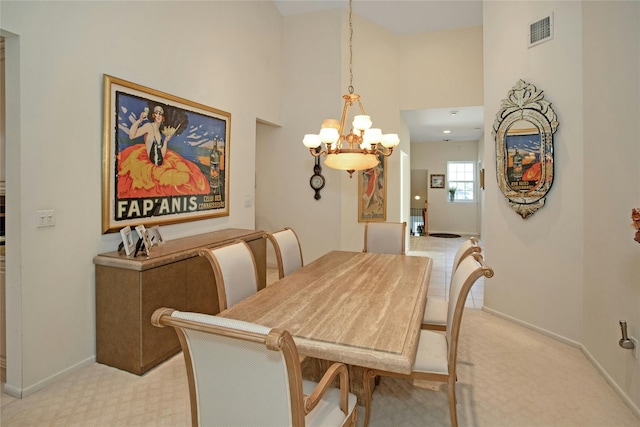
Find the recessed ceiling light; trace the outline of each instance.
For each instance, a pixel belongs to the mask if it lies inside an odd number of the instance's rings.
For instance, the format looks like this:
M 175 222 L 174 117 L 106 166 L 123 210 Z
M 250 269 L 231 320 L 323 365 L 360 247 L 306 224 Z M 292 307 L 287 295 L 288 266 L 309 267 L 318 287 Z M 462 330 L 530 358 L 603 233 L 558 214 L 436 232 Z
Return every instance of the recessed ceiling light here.
M 420 200 L 420 196 L 418 195 L 417 194 L 414 198 L 416 199 L 414 200 Z
M 459 112 L 455 110 L 453 111 L 451 111 L 450 114 L 454 116 Z
M 443 134 L 450 134 L 451 132 L 451 130 L 443 130 Z

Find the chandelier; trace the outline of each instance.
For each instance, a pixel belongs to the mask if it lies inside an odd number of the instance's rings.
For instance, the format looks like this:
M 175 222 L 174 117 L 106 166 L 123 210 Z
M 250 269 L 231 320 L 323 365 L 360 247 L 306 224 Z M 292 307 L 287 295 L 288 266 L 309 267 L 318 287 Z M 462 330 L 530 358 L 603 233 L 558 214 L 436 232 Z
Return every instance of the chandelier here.
M 348 94 L 343 95 L 344 105 L 341 121 L 333 119 L 325 119 L 322 123 L 319 134 L 305 134 L 303 143 L 315 158 L 326 154 L 325 165 L 333 169 L 346 170 L 352 178 L 353 171 L 374 168 L 379 162 L 378 155 L 388 156 L 392 154 L 393 150 L 399 143 L 399 138 L 397 134 L 383 134 L 380 128 L 372 128 L 372 122 L 370 116 L 366 115 L 360 99 L 360 95 L 354 93 L 353 83 L 352 48 L 353 33 L 352 16 L 352 0 L 349 0 L 349 28 L 350 32 L 349 47 L 350 57 L 349 61 L 350 83 L 348 89 Z M 354 116 L 351 130 L 345 135 L 345 125 L 349 109 L 355 102 L 359 106 L 360 114 Z

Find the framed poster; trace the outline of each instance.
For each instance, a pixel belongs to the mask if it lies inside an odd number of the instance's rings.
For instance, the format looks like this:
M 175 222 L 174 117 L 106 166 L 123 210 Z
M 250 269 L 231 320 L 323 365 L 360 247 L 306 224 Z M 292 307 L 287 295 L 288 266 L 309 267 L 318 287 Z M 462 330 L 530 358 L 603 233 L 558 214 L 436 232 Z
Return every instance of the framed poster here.
M 430 187 L 433 188 L 444 188 L 445 184 L 445 175 L 443 174 L 431 174 L 430 177 Z
M 147 226 L 175 223 L 229 215 L 229 179 L 230 113 L 200 104 L 110 76 L 104 75 L 102 187 L 102 233 L 115 232 L 128 225 L 143 224 Z
M 387 158 L 381 154 L 377 154 L 379 162 L 375 167 L 359 172 L 358 178 L 358 222 L 373 222 L 377 221 L 381 222 L 386 221 L 386 162 Z

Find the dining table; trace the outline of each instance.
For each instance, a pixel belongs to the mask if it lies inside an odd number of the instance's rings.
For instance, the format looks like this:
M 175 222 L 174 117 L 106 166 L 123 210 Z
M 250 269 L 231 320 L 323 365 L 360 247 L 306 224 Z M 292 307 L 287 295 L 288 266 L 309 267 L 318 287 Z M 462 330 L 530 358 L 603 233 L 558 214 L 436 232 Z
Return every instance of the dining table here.
M 343 251 L 331 251 L 220 313 L 219 316 L 287 330 L 293 337 L 299 354 L 311 360 L 343 363 L 349 366 L 351 391 L 357 396 L 359 405 L 369 404 L 373 388 L 362 386 L 365 380 L 364 369 L 380 370 L 409 374 L 414 363 L 432 267 L 432 258 L 426 257 Z

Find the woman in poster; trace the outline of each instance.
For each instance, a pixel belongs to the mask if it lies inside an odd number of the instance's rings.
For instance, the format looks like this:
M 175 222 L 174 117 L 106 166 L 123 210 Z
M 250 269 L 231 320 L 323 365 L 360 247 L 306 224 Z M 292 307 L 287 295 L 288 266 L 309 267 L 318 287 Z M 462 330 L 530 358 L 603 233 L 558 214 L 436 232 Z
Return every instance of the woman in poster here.
M 150 122 L 148 118 L 148 107 L 141 112 L 137 120 L 133 122 L 129 130 L 129 136 L 131 140 L 144 137 L 144 144 L 136 144 L 124 149 L 119 153 L 118 188 L 118 198 L 131 198 L 184 195 L 203 194 L 208 194 L 209 190 L 208 180 L 196 165 L 186 160 L 175 152 L 167 148 L 168 142 L 179 129 L 181 124 L 174 127 L 168 126 L 160 127 L 164 123 L 165 113 L 163 107 L 156 105 L 153 109 Z

